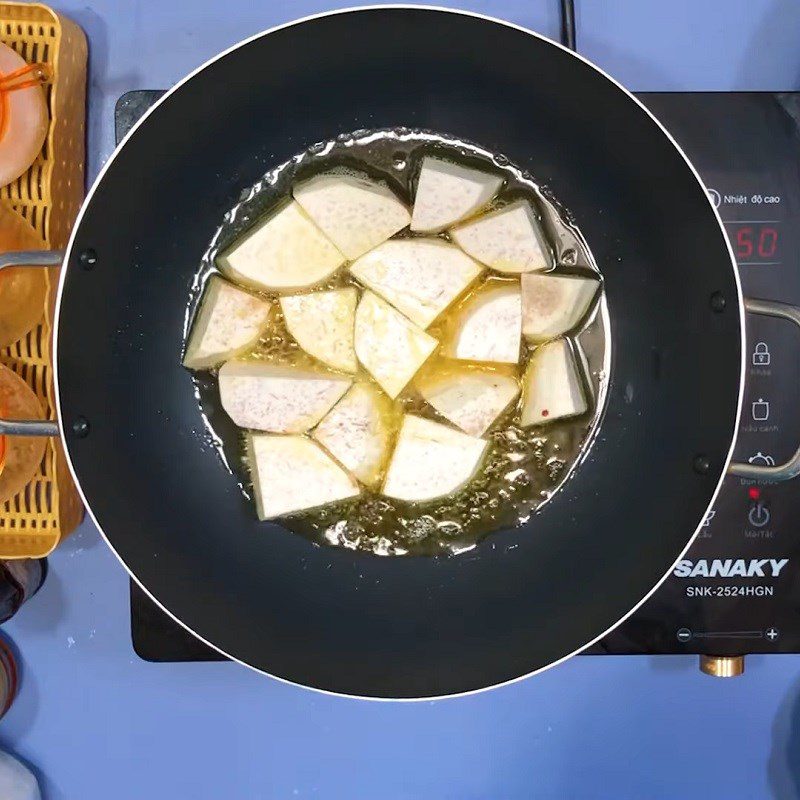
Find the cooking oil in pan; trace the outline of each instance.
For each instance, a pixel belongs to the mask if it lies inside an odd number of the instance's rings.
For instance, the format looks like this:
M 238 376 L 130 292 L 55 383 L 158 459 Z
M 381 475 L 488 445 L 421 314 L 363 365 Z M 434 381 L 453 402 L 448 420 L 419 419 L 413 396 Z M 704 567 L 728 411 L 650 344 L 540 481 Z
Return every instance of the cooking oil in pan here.
M 583 416 L 525 428 L 513 423 L 520 404 L 508 409 L 486 436 L 490 442 L 487 458 L 475 477 L 457 493 L 426 503 L 410 504 L 366 490 L 357 498 L 282 518 L 280 524 L 317 542 L 382 555 L 416 555 L 455 554 L 472 549 L 483 536 L 499 529 L 524 525 L 567 479 L 588 449 L 604 404 L 610 340 L 607 308 L 602 290 L 579 331 L 570 334 L 579 343 L 585 362 L 589 411 Z M 208 277 L 215 272 L 214 258 L 278 202 L 290 195 L 294 184 L 320 172 L 347 171 L 381 180 L 410 205 L 423 156 L 433 155 L 502 175 L 504 182 L 496 205 L 526 197 L 538 212 L 554 258 L 556 273 L 590 274 L 599 277 L 592 255 L 574 221 L 547 190 L 504 157 L 462 140 L 424 131 L 399 128 L 355 132 L 316 144 L 272 170 L 242 195 L 240 202 L 227 213 L 202 260 L 187 307 L 185 333 Z M 241 433 L 220 408 L 216 377 L 208 373 L 195 373 L 196 394 L 212 440 L 226 466 L 236 475 L 245 497 L 250 501 L 250 480 Z M 248 357 L 311 367 L 314 361 L 291 339 L 279 312 L 274 324 Z M 403 412 L 416 412 L 435 419 L 438 414 L 413 390 L 413 380 L 394 405 L 389 423 L 396 427 Z M 458 308 L 470 299 L 470 292 L 456 306 L 443 314 L 428 330 L 438 338 L 447 330 Z M 327 289 L 353 282 L 345 268 L 327 283 Z M 435 356 L 423 370 L 447 369 L 446 361 Z M 526 530 L 535 536 L 535 523 Z M 362 369 L 357 378 L 369 378 Z

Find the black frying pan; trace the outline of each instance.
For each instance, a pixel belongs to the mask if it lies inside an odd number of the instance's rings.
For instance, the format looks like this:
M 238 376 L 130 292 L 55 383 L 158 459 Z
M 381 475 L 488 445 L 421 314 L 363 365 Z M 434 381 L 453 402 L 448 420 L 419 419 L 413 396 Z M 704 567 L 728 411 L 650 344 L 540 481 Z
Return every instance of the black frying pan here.
M 323 15 L 255 37 L 209 63 L 166 95 L 125 140 L 92 189 L 67 252 L 58 319 L 57 378 L 62 426 L 74 472 L 97 525 L 132 575 L 177 620 L 226 655 L 281 679 L 345 694 L 403 698 L 454 694 L 499 684 L 545 668 L 588 645 L 626 616 L 655 586 L 679 557 L 715 496 L 730 459 L 742 388 L 742 300 L 726 238 L 700 180 L 674 142 L 641 105 L 597 68 L 548 40 L 498 21 L 441 10 L 387 7 Z M 274 524 L 261 523 L 200 433 L 204 431 L 190 375 L 180 364 L 185 303 L 200 258 L 224 213 L 265 170 L 316 141 L 357 129 L 399 125 L 427 128 L 468 139 L 507 156 L 543 181 L 574 214 L 604 275 L 612 332 L 612 369 L 599 435 L 571 480 L 525 527 L 497 532 L 461 558 L 383 558 L 319 546 Z

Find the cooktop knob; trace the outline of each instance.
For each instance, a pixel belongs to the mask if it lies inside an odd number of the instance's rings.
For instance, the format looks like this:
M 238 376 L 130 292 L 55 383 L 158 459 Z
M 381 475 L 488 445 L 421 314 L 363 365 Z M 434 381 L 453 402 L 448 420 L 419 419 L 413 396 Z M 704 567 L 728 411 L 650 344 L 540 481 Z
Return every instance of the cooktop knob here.
M 744 656 L 723 656 L 701 655 L 699 664 L 701 672 L 714 677 L 727 678 L 739 676 L 744 673 Z

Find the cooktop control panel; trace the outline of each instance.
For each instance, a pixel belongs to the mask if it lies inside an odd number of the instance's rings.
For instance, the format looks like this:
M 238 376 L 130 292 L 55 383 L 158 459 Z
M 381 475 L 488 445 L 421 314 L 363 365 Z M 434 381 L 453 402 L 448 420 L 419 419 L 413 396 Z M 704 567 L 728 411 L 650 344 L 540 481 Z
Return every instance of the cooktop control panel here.
M 729 477 L 690 550 L 663 585 L 634 615 L 592 650 L 607 653 L 691 653 L 721 655 L 800 651 L 800 478 L 779 484 Z M 640 98 L 665 125 L 698 169 L 721 216 L 736 257 L 745 296 L 800 305 L 800 94 L 740 93 L 640 94 Z M 746 324 L 747 340 L 745 392 L 735 460 L 768 466 L 785 462 L 800 445 L 800 329 L 785 320 L 749 315 Z M 653 511 L 668 514 L 667 508 Z
M 800 478 L 784 483 L 759 482 L 728 477 L 694 544 L 672 574 L 638 611 L 588 652 L 597 654 L 688 653 L 725 656 L 752 653 L 800 652 Z M 745 296 L 800 305 L 800 93 L 653 93 L 638 96 L 668 128 L 700 172 L 721 215 L 735 254 Z M 747 370 L 742 419 L 735 454 L 736 460 L 765 465 L 783 463 L 800 445 L 800 331 L 789 323 L 772 318 L 750 316 L 747 321 Z M 167 617 L 135 584 L 131 585 L 132 634 L 135 651 L 148 660 L 205 660 L 222 658 Z M 118 140 L 162 92 L 137 90 L 121 97 L 116 110 Z M 687 242 L 685 257 L 691 258 L 691 242 Z M 666 507 L 653 513 L 670 514 Z

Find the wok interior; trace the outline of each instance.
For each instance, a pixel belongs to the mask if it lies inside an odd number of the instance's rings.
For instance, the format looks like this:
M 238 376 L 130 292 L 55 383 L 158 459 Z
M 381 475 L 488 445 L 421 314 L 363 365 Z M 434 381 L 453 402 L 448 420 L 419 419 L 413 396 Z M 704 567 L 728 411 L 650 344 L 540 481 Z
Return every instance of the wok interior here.
M 79 414 L 90 420 L 90 436 L 67 442 L 76 473 L 96 519 L 121 559 L 160 603 L 203 638 L 249 665 L 298 683 L 356 695 L 410 697 L 450 694 L 495 684 L 548 665 L 600 635 L 638 602 L 671 566 L 700 522 L 725 465 L 736 420 L 740 375 L 740 322 L 735 278 L 721 228 L 697 179 L 657 124 L 620 89 L 588 65 L 550 43 L 504 25 L 458 14 L 418 9 L 374 9 L 322 17 L 257 38 L 216 61 L 173 92 L 130 138 L 92 194 L 72 247 L 62 300 L 58 352 L 61 409 L 66 429 Z M 343 131 L 399 125 L 426 128 L 462 137 L 509 156 L 551 189 L 575 216 L 605 279 L 612 334 L 612 366 L 608 397 L 598 437 L 570 480 L 527 526 L 493 535 L 463 557 L 388 559 L 316 546 L 276 525 L 260 523 L 207 439 L 189 374 L 179 365 L 186 295 L 211 232 L 241 192 L 270 167 L 310 144 Z M 91 272 L 77 263 L 84 248 L 96 249 L 99 262 Z M 719 291 L 729 300 L 723 313 L 712 312 L 708 297 Z M 708 457 L 712 468 L 700 475 L 691 468 L 698 453 Z

